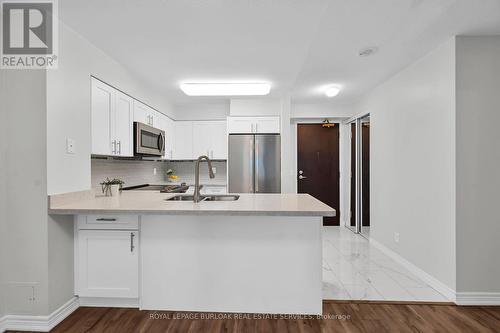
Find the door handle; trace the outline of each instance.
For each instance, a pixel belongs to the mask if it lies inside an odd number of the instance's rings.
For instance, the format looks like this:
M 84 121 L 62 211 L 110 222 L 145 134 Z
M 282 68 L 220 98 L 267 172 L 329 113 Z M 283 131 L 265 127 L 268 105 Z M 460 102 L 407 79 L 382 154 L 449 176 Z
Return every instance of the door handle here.
M 258 139 L 255 139 L 255 191 L 256 193 L 259 192 L 259 150 L 259 143 Z
M 135 247 L 134 244 L 134 239 L 135 235 L 132 231 L 130 234 L 130 252 L 133 252 Z
M 301 179 L 305 179 L 308 177 L 301 175 L 299 175 L 298 178 Z

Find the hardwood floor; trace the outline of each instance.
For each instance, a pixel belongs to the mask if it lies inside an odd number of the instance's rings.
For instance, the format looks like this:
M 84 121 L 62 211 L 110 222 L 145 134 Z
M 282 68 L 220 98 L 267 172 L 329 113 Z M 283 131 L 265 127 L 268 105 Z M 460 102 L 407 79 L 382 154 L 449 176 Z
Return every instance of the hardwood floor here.
M 141 311 L 134 309 L 81 307 L 72 314 L 51 331 L 59 333 L 88 332 L 115 332 L 119 333 L 132 332 L 251 332 L 298 332 L 302 333 L 317 332 L 427 332 L 500 332 L 500 307 L 458 307 L 454 305 L 428 304 L 397 304 L 393 303 L 324 301 L 324 319 L 318 319 L 313 316 L 297 318 L 282 318 L 278 315 L 267 315 L 212 313 Z M 258 316 L 262 318 L 253 319 Z

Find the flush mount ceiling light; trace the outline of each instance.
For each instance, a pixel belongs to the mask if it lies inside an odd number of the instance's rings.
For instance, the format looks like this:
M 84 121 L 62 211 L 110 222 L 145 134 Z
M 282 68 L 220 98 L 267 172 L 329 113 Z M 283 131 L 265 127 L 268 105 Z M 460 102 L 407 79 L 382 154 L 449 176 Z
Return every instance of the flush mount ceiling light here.
M 370 56 L 374 54 L 378 51 L 378 48 L 376 47 L 367 47 L 360 50 L 359 49 L 358 55 L 361 57 L 366 57 Z
M 269 83 L 249 83 L 240 82 L 236 83 L 181 83 L 180 88 L 187 96 L 260 96 L 269 94 L 271 87 Z
M 340 91 L 340 87 L 336 86 L 329 86 L 325 91 L 325 95 L 328 97 L 334 97 L 338 95 Z

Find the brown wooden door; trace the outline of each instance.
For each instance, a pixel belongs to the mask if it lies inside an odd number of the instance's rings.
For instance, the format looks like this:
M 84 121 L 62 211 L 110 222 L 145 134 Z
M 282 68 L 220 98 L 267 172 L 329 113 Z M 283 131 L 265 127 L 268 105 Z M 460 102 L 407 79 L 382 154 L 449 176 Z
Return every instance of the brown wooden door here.
M 322 124 L 297 124 L 297 151 L 298 158 L 297 162 L 298 168 L 297 172 L 298 178 L 298 193 L 308 193 L 336 210 L 338 216 L 332 217 L 324 217 L 323 220 L 324 225 L 339 225 L 340 217 L 340 211 L 339 162 L 339 127 L 337 123 L 332 127 L 323 127 Z

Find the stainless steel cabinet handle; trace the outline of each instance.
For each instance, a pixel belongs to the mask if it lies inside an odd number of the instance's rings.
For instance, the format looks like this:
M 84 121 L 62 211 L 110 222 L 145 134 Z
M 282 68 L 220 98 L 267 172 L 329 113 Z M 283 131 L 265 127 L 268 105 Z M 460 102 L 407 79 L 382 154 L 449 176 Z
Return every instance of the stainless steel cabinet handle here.
M 116 154 L 116 140 L 113 140 L 112 143 L 112 154 Z
M 117 154 L 119 154 L 120 156 L 121 152 L 121 141 L 120 139 L 117 143 L 118 150 Z
M 134 244 L 134 239 L 135 235 L 132 231 L 130 234 L 130 252 L 133 252 L 135 247 Z
M 116 221 L 116 218 L 97 218 L 96 221 L 105 221 L 109 222 Z

